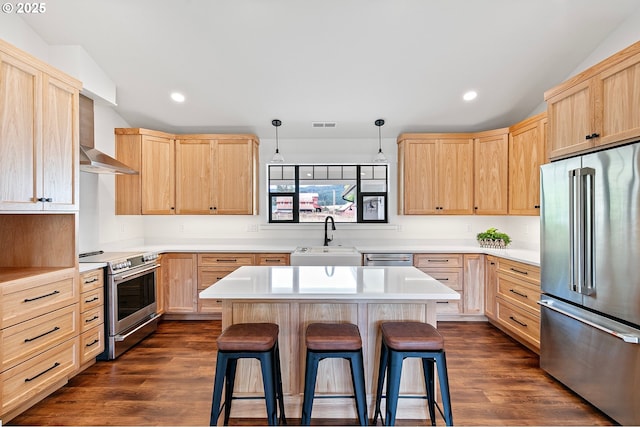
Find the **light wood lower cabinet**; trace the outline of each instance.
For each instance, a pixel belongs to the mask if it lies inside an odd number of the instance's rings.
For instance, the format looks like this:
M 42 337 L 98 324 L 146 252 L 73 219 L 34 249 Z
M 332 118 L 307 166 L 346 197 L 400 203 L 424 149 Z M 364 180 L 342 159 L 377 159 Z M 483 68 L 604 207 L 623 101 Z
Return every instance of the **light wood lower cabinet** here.
M 96 362 L 96 356 L 103 352 L 105 348 L 104 313 L 105 313 L 104 302 L 104 268 L 83 272 L 80 276 L 81 295 L 80 300 L 80 325 L 79 362 L 82 369 L 84 369 Z
M 162 255 L 161 289 L 165 299 L 164 307 L 167 318 L 184 319 L 184 318 L 201 319 L 220 318 L 222 313 L 221 301 L 199 298 L 199 293 L 242 266 L 257 265 L 289 265 L 289 253 L 240 253 L 226 252 L 224 253 L 168 253 Z
M 480 254 L 414 254 L 414 265 L 437 280 L 460 293 L 460 301 L 437 301 L 437 312 L 439 320 L 454 319 L 459 315 L 467 317 L 474 315 L 482 316 L 484 312 L 484 255 Z
M 506 259 L 500 258 L 497 263 L 497 275 L 488 277 L 495 278 L 495 282 L 487 281 L 487 294 L 493 294 L 494 298 L 486 303 L 495 311 L 491 315 L 487 313 L 490 322 L 538 354 L 540 347 L 540 309 L 537 303 L 540 298 L 540 271 L 539 267 Z
M 485 316 L 491 320 L 495 320 L 497 310 L 496 305 L 496 301 L 498 281 L 497 277 L 499 258 L 488 254 L 485 258 Z
M 66 382 L 68 378 L 76 373 L 79 367 L 79 351 L 80 321 L 78 273 L 76 268 L 0 268 L 0 311 L 1 315 L 0 334 L 0 388 L 2 397 L 0 401 L 0 419 L 7 421 L 42 398 L 54 391 Z

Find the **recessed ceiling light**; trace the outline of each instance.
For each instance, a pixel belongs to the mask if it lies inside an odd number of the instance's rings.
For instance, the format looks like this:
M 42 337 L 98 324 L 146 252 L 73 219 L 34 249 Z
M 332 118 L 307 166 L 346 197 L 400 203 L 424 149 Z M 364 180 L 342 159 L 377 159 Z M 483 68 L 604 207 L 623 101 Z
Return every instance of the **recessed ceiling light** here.
M 470 101 L 476 98 L 477 96 L 477 92 L 475 91 L 468 91 L 463 95 L 463 99 L 466 101 Z
M 176 92 L 174 92 L 170 94 L 172 100 L 176 102 L 181 103 L 185 101 L 185 97 L 182 93 Z

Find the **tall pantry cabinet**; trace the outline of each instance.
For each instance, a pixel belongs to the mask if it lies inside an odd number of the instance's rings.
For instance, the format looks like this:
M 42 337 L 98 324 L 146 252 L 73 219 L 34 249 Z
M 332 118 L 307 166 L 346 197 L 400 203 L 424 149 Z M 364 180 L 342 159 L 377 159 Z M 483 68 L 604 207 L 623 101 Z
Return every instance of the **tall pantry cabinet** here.
M 60 387 L 80 369 L 80 291 L 77 255 L 79 156 L 78 106 L 81 83 L 0 39 L 0 419 L 6 422 Z

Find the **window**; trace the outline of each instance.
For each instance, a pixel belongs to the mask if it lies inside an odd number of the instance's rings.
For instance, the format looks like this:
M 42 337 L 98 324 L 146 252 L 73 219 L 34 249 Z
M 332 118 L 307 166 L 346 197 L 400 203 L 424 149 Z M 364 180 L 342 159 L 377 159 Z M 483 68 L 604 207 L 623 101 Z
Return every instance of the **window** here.
M 327 216 L 332 216 L 336 222 L 351 223 L 387 223 L 388 166 L 379 164 L 349 165 L 329 164 L 331 165 L 301 164 L 302 165 L 268 165 L 269 205 L 269 223 L 311 223 L 324 222 Z

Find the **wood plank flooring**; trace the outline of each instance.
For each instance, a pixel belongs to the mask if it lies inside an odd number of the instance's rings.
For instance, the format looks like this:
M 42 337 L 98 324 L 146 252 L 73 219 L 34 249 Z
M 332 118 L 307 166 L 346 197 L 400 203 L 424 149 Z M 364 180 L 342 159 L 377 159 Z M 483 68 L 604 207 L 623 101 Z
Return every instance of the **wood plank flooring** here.
M 187 426 L 208 425 L 215 360 L 215 339 L 220 332 L 220 321 L 162 321 L 156 333 L 115 361 L 98 363 L 71 379 L 67 385 L 5 425 L 129 425 L 164 425 Z M 445 339 L 455 425 L 480 425 L 493 426 L 516 425 L 616 425 L 613 421 L 539 369 L 537 356 L 489 324 L 481 322 L 440 322 L 438 326 Z M 355 420 L 332 420 L 312 419 L 312 425 L 355 425 Z M 233 425 L 265 424 L 262 419 L 231 419 Z M 397 425 L 426 425 L 426 420 L 398 420 Z M 290 426 L 299 423 L 299 414 L 287 414 Z M 439 418 L 438 425 L 445 424 Z

